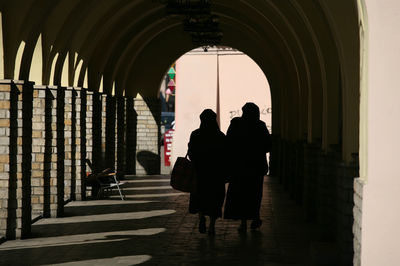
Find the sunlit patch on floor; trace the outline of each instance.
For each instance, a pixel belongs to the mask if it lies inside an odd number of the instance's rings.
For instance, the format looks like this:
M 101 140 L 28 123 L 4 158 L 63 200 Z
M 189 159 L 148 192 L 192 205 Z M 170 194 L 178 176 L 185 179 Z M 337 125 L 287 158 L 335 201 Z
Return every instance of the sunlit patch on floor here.
M 152 203 L 156 201 L 140 200 L 132 200 L 128 201 L 114 200 L 92 200 L 88 201 L 74 201 L 67 204 L 66 207 L 73 207 L 92 206 L 99 206 L 114 205 L 118 205 L 137 204 L 143 204 Z
M 172 189 L 170 190 L 174 189 L 170 186 L 148 186 L 144 187 L 128 187 L 123 189 L 124 191 L 135 190 L 165 190 Z
M 8 241 L 1 245 L 0 248 L 1 251 L 22 249 L 29 248 L 36 248 L 49 247 L 71 245 L 88 244 L 101 243 L 121 241 L 126 240 L 133 236 L 149 236 L 158 234 L 166 231 L 166 228 L 147 228 L 145 229 L 123 231 L 103 232 L 97 233 L 81 234 L 77 235 L 63 236 L 40 238 L 28 239 L 24 240 Z
M 107 221 L 115 221 L 135 219 L 141 219 L 160 216 L 167 215 L 177 212 L 174 210 L 150 210 L 152 211 L 130 212 L 118 213 L 106 214 L 92 215 L 82 216 L 78 216 L 59 218 L 55 218 L 43 219 L 37 222 L 36 225 L 61 224 L 72 223 L 92 222 Z
M 67 266 L 82 266 L 103 265 L 136 265 L 149 261 L 152 257 L 148 255 L 136 255 L 134 256 L 122 256 L 110 258 L 106 258 L 89 260 L 81 261 L 71 262 L 56 264 L 52 264 L 50 265 Z

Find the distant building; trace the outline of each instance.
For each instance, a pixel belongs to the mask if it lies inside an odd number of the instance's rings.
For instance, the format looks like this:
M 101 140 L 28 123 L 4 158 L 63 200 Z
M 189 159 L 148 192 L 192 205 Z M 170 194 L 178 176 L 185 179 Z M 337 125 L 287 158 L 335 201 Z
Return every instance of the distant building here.
M 172 161 L 174 162 L 177 156 L 185 156 L 187 149 L 187 145 L 191 132 L 200 126 L 199 116 L 202 111 L 207 108 L 213 109 L 217 114 L 221 130 L 225 133 L 230 123 L 231 119 L 237 116 L 241 116 L 241 107 L 247 102 L 255 102 L 260 108 L 261 117 L 271 131 L 271 114 L 272 110 L 269 84 L 263 72 L 255 62 L 249 57 L 243 53 L 234 49 L 226 47 L 220 47 L 216 48 L 208 48 L 206 53 L 202 48 L 195 49 L 187 53 L 178 59 L 176 63 L 176 96 L 175 119 L 176 123 L 174 135 Z

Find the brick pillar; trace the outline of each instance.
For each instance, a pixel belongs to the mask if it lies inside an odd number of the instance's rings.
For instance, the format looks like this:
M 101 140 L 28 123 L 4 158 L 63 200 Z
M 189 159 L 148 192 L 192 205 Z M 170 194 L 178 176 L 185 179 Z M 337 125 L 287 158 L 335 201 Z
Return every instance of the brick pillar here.
M 44 210 L 44 187 L 45 165 L 43 156 L 46 152 L 46 135 L 45 137 L 46 118 L 45 114 L 46 108 L 46 86 L 34 86 L 33 99 L 32 135 L 32 177 L 31 181 L 32 189 L 32 217 L 34 218 L 39 216 L 43 216 Z
M 354 220 L 353 211 L 355 202 L 354 191 L 354 178 L 358 176 L 359 174 L 358 154 L 353 154 L 353 161 L 349 163 L 340 163 L 336 169 L 337 171 L 338 184 L 336 193 L 338 199 L 336 203 L 337 213 L 337 230 L 336 234 L 340 257 L 340 265 L 351 265 L 353 261 L 354 251 L 354 241 L 353 228 Z
M 65 139 L 64 141 L 65 136 L 64 132 L 65 128 L 65 121 L 64 123 L 65 115 L 65 88 L 61 87 L 57 87 L 57 99 L 56 97 L 57 104 L 57 114 L 56 116 L 57 120 L 56 124 L 57 152 L 57 216 L 62 216 L 64 213 L 64 203 L 65 185 L 64 181 L 65 167 L 64 162 L 65 158 L 65 152 L 69 150 L 65 148 Z
M 57 190 L 58 192 L 57 181 L 58 176 L 57 167 L 58 163 L 57 148 L 57 101 L 56 97 L 57 93 L 57 87 L 47 87 L 45 94 L 45 150 L 43 155 L 36 154 L 36 159 L 38 162 L 42 161 L 44 166 L 43 182 L 44 182 L 44 204 L 43 217 L 57 217 L 58 201 Z
M 116 97 L 109 95 L 104 96 L 106 106 L 105 107 L 105 141 L 105 168 L 110 168 L 115 170 L 115 162 L 116 162 L 115 158 L 116 148 L 115 150 L 116 144 L 115 146 L 116 136 L 115 138 L 116 132 Z
M 316 143 L 306 143 L 304 149 L 304 202 L 304 215 L 307 220 L 311 221 L 315 221 L 317 218 L 317 208 L 318 180 L 318 175 L 319 169 L 318 159 L 320 155 L 320 144 Z
M 336 233 L 335 231 L 336 221 L 336 189 L 337 185 L 336 170 L 338 168 L 341 157 L 341 153 L 338 147 L 332 146 L 329 152 L 324 153 L 320 152 L 319 164 L 317 196 L 317 208 L 318 212 L 317 219 L 319 226 L 319 236 L 321 240 L 328 241 L 334 241 Z
M 126 116 L 126 102 L 124 97 L 117 97 L 117 123 L 116 146 L 117 144 L 116 152 L 116 156 L 117 160 L 116 160 L 115 164 L 117 175 L 119 178 L 123 178 L 125 174 L 125 165 L 126 161 L 125 157 L 126 149 L 126 138 L 125 134 Z
M 296 144 L 296 170 L 295 177 L 296 175 L 295 186 L 295 190 L 294 197 L 297 202 L 301 204 L 303 201 L 303 197 L 304 177 L 304 145 L 306 141 L 298 141 Z
M 90 172 L 90 168 L 86 165 L 86 158 L 93 162 L 93 154 L 92 156 L 93 148 L 93 92 L 87 91 L 83 89 L 81 98 L 82 100 L 81 105 L 82 103 L 81 110 L 81 120 L 82 118 L 81 126 L 82 124 L 81 131 L 82 132 L 81 139 L 81 157 L 85 160 L 82 164 L 82 171 L 85 170 L 85 175 L 87 171 Z M 87 195 L 84 179 L 83 178 L 82 187 L 82 192 L 85 199 Z
M 64 202 L 67 202 L 71 200 L 71 196 L 74 192 L 72 188 L 72 147 L 72 98 L 73 92 L 69 87 L 64 90 L 64 148 Z
M 134 106 L 137 113 L 137 155 L 136 174 L 159 174 L 160 172 L 160 133 L 159 126 L 161 118 L 161 106 L 158 99 L 145 99 L 135 98 Z
M 102 98 L 100 93 L 94 92 L 92 96 L 93 105 L 92 122 L 92 147 L 93 145 L 92 152 L 93 150 L 92 157 L 93 171 L 101 171 L 104 165 L 102 155 Z
M 126 159 L 125 168 L 126 174 L 136 174 L 136 157 L 137 135 L 137 114 L 134 108 L 134 99 L 130 97 L 126 99 L 126 155 Z
M 0 169 L 2 169 L 0 176 L 1 185 L 0 190 L 0 201 L 1 205 L 0 214 L 0 237 L 5 237 L 8 239 L 13 239 L 29 236 L 31 229 L 31 222 L 32 216 L 31 209 L 31 184 L 32 150 L 32 118 L 33 84 L 29 83 L 7 81 L 3 81 L 0 85 Z
M 86 115 L 87 117 L 87 94 L 85 89 L 80 89 L 80 101 L 77 102 L 77 108 L 79 108 L 79 118 L 78 118 L 80 125 L 80 133 L 77 139 L 77 143 L 80 147 L 79 152 L 80 150 L 80 166 L 81 174 L 80 172 L 81 178 L 80 182 L 81 192 L 81 196 L 77 195 L 77 199 L 86 200 L 86 173 L 87 169 L 86 164 L 86 159 L 87 155 L 86 154 L 87 150 L 86 146 L 87 142 L 86 140 L 87 134 L 87 130 L 86 126 L 87 120 Z M 76 182 L 79 183 L 79 181 Z
M 80 111 L 81 105 L 81 92 L 80 88 L 74 88 L 72 92 L 72 115 L 71 119 L 72 123 L 71 128 L 71 181 L 71 200 L 82 200 L 81 180 L 84 175 L 82 175 L 81 166 L 81 155 L 80 151 L 81 147 L 80 144 L 81 140 L 80 136 L 81 132 L 80 126 L 81 127 Z
M 31 201 L 31 184 L 32 150 L 32 121 L 33 99 L 33 83 L 25 83 L 22 87 L 22 92 L 19 96 L 19 101 L 22 102 L 22 168 L 21 166 L 22 174 L 22 214 L 21 237 L 26 237 L 30 235 L 31 231 L 32 212 Z M 21 128 L 20 126 L 17 127 Z

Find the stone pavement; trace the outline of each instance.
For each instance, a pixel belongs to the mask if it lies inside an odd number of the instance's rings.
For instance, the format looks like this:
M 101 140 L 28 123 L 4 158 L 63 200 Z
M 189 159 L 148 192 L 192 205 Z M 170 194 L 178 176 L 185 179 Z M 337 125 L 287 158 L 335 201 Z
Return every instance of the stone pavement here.
M 272 178 L 266 177 L 261 215 L 264 224 L 259 231 L 248 231 L 245 235 L 237 232 L 238 222 L 218 219 L 216 227 L 216 234 L 213 238 L 205 234 L 199 234 L 197 230 L 197 215 L 187 214 L 188 194 L 173 190 L 169 185 L 169 176 L 164 175 L 156 176 L 128 176 L 128 184 L 124 187 L 125 201 L 121 201 L 116 193 L 105 200 L 92 200 L 70 203 L 65 207 L 66 217 L 53 219 L 42 219 L 32 225 L 32 238 L 23 240 L 7 241 L 0 245 L 0 265 L 141 265 L 145 266 L 156 265 L 247 265 L 308 265 L 309 239 L 306 227 L 301 218 L 301 211 L 277 182 Z

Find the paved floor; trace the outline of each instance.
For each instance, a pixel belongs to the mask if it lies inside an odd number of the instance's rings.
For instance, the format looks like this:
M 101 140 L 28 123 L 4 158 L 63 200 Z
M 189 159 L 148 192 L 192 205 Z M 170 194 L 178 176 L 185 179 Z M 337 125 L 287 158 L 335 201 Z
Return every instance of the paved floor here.
M 32 230 L 33 234 L 31 239 L 12 241 L 8 241 L 0 245 L 0 265 L 141 265 L 145 266 L 156 265 L 240 265 L 307 265 L 309 250 L 308 234 L 302 221 L 300 211 L 295 204 L 273 178 L 266 177 L 262 210 L 263 227 L 258 231 L 241 234 L 237 232 L 238 222 L 233 221 L 217 220 L 216 236 L 212 237 L 197 232 L 197 216 L 187 214 L 188 194 L 175 191 L 169 186 L 169 176 L 130 177 L 124 191 L 127 200 L 121 202 L 116 195 L 104 200 L 96 200 L 70 203 L 65 207 L 66 217 L 54 219 L 43 219 L 33 224 Z

